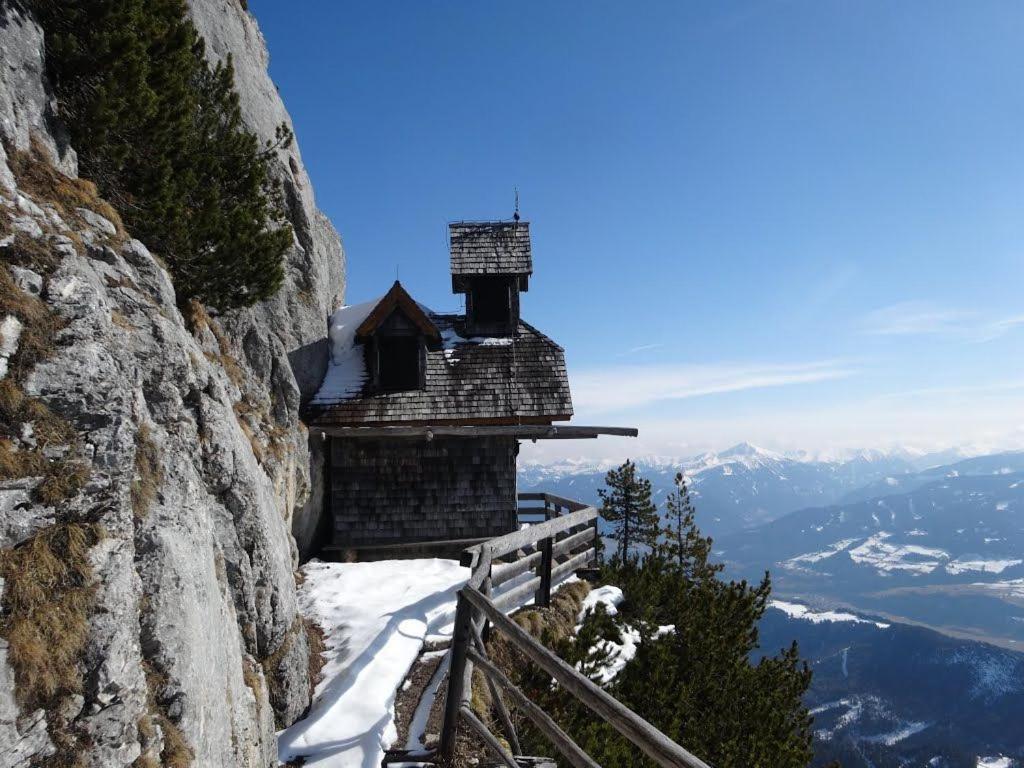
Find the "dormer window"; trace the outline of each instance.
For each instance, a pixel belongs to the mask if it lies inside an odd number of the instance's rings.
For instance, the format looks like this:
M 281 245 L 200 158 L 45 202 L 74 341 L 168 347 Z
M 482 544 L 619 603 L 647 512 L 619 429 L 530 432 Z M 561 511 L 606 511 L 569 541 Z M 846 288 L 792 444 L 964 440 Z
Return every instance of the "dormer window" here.
M 423 310 L 397 282 L 357 329 L 356 336 L 364 345 L 371 390 L 382 393 L 422 389 L 425 385 L 426 352 L 428 345 L 440 343 L 440 332 Z
M 420 336 L 381 336 L 376 339 L 376 375 L 377 389 L 384 392 L 402 391 L 421 388 L 423 384 L 423 345 Z

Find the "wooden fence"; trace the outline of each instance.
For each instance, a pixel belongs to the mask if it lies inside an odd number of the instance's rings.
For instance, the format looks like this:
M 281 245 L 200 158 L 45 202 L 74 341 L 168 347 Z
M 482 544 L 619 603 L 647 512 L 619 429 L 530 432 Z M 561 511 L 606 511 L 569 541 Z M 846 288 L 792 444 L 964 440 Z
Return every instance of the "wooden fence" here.
M 536 606 L 549 605 L 552 584 L 596 561 L 598 510 L 581 503 L 545 493 L 520 493 L 519 500 L 535 504 L 520 508 L 520 521 L 537 521 L 516 532 L 465 549 L 462 562 L 471 568 L 471 578 L 458 594 L 440 750 L 420 753 L 389 753 L 384 763 L 416 760 L 450 762 L 454 756 L 459 726 L 470 728 L 508 768 L 519 768 L 522 751 L 505 699 L 506 695 L 522 715 L 526 715 L 573 768 L 601 768 L 537 705 L 488 659 L 483 639 L 487 626 L 504 634 L 508 641 L 570 694 L 664 768 L 710 768 L 529 635 L 505 614 L 533 596 Z M 511 753 L 470 709 L 471 678 L 474 664 L 484 676 Z

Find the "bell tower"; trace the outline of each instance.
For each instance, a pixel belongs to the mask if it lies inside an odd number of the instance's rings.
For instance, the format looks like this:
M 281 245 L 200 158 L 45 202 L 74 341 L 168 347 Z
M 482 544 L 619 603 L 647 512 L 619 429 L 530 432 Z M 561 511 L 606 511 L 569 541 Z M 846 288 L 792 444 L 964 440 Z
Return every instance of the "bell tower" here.
M 528 290 L 529 278 L 532 273 L 532 255 L 528 222 L 516 220 L 509 222 L 457 222 L 449 225 L 450 241 L 450 256 L 453 292 L 466 294 L 466 333 L 475 335 L 502 336 L 516 335 L 520 319 L 520 293 Z

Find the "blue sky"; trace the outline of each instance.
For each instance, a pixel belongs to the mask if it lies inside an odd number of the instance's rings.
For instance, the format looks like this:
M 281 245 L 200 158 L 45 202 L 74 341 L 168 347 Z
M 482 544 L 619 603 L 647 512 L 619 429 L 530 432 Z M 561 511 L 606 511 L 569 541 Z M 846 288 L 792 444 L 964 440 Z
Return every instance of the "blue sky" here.
M 271 48 L 271 72 L 290 111 L 320 205 L 343 234 L 349 265 L 348 302 L 381 295 L 397 274 L 417 299 L 439 310 L 459 308 L 447 275 L 446 224 L 457 219 L 508 218 L 516 185 L 533 233 L 535 272 L 523 315 L 566 348 L 579 423 L 638 425 L 640 441 L 605 440 L 544 446 L 528 455 L 678 454 L 746 439 L 777 448 L 828 449 L 857 446 L 1024 445 L 1024 17 L 1017 2 L 515 2 L 366 2 L 249 0 Z

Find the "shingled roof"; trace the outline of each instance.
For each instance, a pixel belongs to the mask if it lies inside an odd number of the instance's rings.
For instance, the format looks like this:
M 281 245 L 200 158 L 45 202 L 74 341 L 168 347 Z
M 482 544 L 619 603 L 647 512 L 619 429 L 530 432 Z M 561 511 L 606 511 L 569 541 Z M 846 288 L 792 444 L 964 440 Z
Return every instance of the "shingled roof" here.
M 349 352 L 334 350 L 330 369 L 320 392 L 312 403 L 309 418 L 315 426 L 507 424 L 543 424 L 570 419 L 573 411 L 562 347 L 531 326 L 521 322 L 514 337 L 463 337 L 465 316 L 429 313 L 430 319 L 441 332 L 443 344 L 426 352 L 425 388 L 387 393 L 369 393 L 362 344 L 354 343 Z M 343 386 L 332 385 L 332 378 L 343 382 Z
M 527 276 L 532 274 L 532 254 L 528 222 L 513 221 L 509 222 L 457 222 L 449 225 L 451 273 L 453 277 L 473 275 L 514 275 Z

